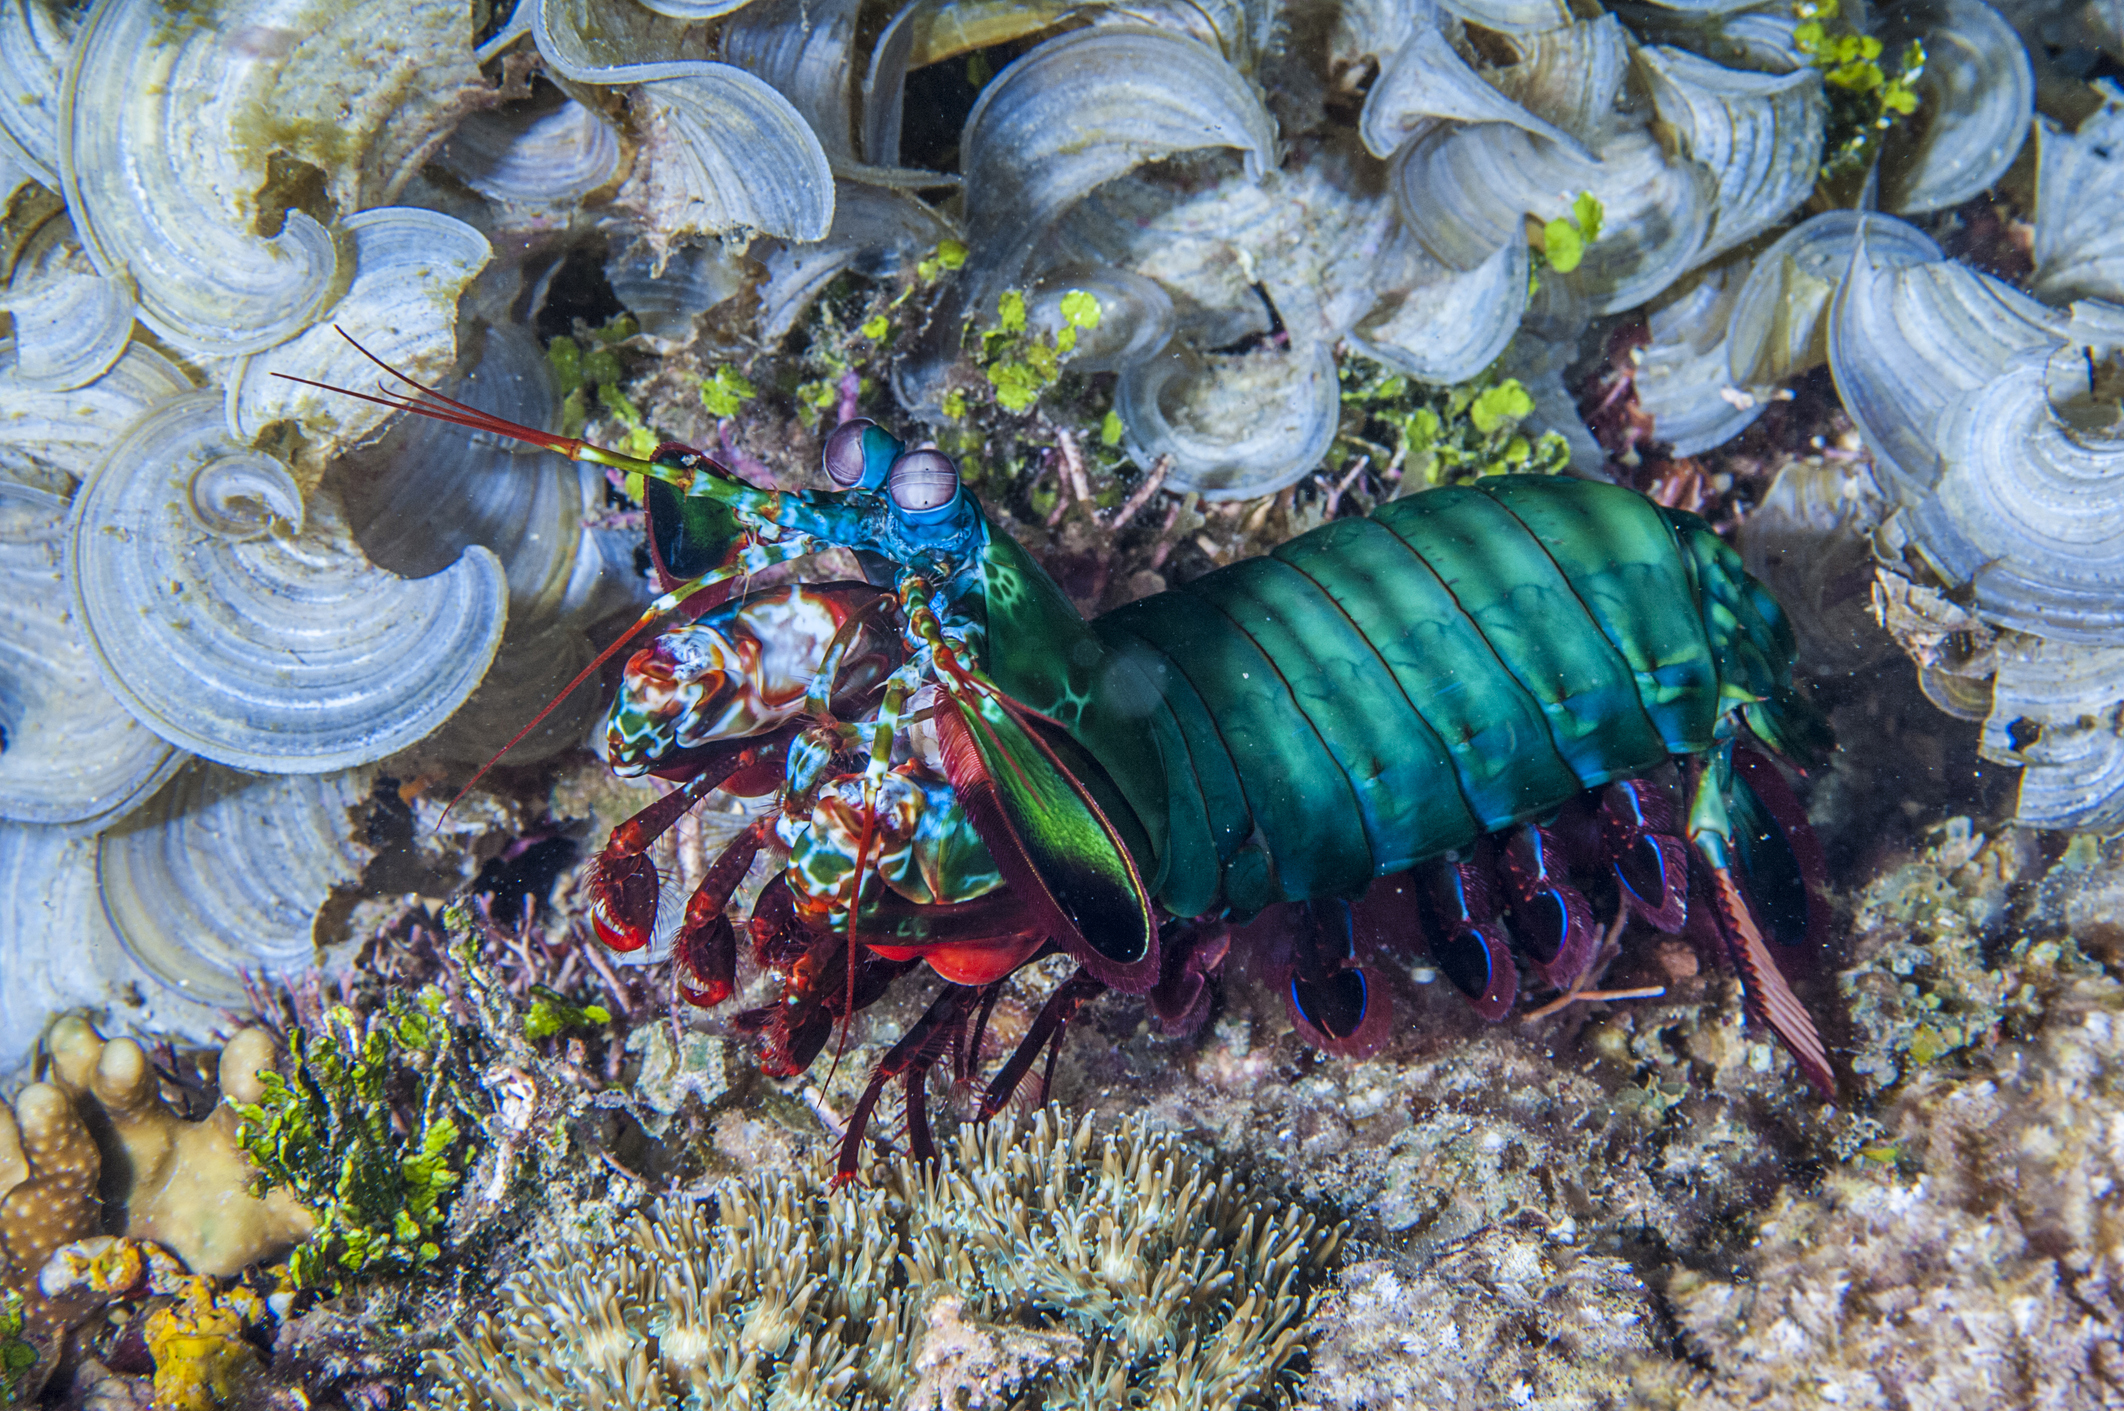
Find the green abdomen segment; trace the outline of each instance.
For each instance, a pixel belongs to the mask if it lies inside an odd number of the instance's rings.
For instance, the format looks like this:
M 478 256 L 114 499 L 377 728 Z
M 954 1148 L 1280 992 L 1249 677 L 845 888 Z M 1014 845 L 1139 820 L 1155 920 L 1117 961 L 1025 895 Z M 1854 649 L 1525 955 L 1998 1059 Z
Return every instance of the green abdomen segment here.
M 1098 618 L 1093 630 L 1153 683 L 1185 751 L 1167 751 L 1168 848 L 1159 900 L 1183 915 L 1228 905 L 1243 916 L 1276 901 L 1357 893 L 1371 880 L 1556 808 L 1580 791 L 1710 747 L 1721 710 L 1781 680 L 1792 652 L 1775 605 L 1699 519 L 1661 508 L 1622 487 L 1545 477 L 1505 477 L 1395 500 L 1369 519 L 1339 520 L 1277 549 Z

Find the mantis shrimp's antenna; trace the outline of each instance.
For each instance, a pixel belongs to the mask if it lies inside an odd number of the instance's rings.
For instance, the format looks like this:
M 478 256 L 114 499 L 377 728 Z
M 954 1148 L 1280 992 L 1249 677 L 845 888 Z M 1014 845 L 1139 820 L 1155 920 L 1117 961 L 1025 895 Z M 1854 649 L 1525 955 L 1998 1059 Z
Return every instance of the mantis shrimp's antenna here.
M 420 383 L 377 357 L 336 324 L 334 329 L 365 358 L 409 391 L 382 381 L 377 393 L 368 393 L 275 371 L 274 377 L 430 419 L 520 441 L 578 461 L 585 461 L 664 481 L 684 491 L 692 488 L 697 477 L 695 472 L 600 447 L 577 438 L 564 437 L 532 428 L 471 406 Z

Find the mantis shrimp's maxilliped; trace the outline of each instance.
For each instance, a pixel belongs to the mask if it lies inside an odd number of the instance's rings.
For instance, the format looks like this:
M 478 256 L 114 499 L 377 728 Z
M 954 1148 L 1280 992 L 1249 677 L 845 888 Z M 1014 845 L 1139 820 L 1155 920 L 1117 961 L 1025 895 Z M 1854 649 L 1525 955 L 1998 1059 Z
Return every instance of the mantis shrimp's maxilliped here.
M 425 391 L 389 403 L 642 476 L 660 596 L 637 626 L 681 618 L 630 659 L 608 729 L 612 768 L 682 784 L 617 829 L 592 868 L 593 923 L 606 945 L 636 951 L 673 928 L 648 846 L 717 787 L 778 802 L 728 844 L 686 903 L 671 944 L 681 993 L 704 1007 L 732 994 L 738 947 L 730 900 L 763 849 L 787 858 L 746 921 L 757 962 L 783 977 L 779 1002 L 738 1016 L 773 1074 L 793 1076 L 818 1056 L 833 1026 L 925 961 L 944 989 L 879 1064 L 849 1125 L 840 1171 L 853 1175 L 868 1114 L 890 1078 L 905 1077 L 910 1149 L 930 1155 L 923 1077 L 949 1055 L 965 1070 L 1002 982 L 1024 964 L 1059 951 L 1078 962 L 985 1092 L 983 1115 L 1000 1108 L 1086 1000 L 1107 988 L 1141 994 L 1170 1023 L 1200 1015 L 1236 923 L 1285 905 L 1290 925 L 1251 930 L 1302 1034 L 1328 1049 L 1362 1047 L 1391 1007 L 1354 938 L 1353 914 L 1376 880 L 1400 874 L 1434 964 L 1488 1020 L 1511 1010 L 1523 965 L 1568 992 L 1597 958 L 1596 899 L 1676 933 L 1694 918 L 1742 977 L 1750 1014 L 1770 1026 L 1815 1088 L 1834 1090 L 1828 1054 L 1787 976 L 1811 963 L 1822 919 L 1819 852 L 1771 753 L 1802 763 L 1826 749 L 1826 729 L 1789 687 L 1793 637 L 1779 606 L 1703 520 L 1614 485 L 1545 476 L 1502 476 L 1403 497 L 1087 622 L 1023 548 L 991 524 L 950 459 L 858 418 L 838 426 L 823 452 L 831 492 L 757 489 L 694 449 L 667 443 L 646 460 L 518 426 Z M 869 581 L 741 587 L 753 574 L 833 549 L 851 550 Z

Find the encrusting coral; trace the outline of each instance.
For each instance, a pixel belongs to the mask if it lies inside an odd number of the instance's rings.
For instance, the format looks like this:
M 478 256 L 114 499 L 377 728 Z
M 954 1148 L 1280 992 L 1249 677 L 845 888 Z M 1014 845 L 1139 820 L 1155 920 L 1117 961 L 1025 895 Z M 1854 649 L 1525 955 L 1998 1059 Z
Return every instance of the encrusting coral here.
M 51 1084 L 37 1083 L 24 1089 L 10 1108 L 0 1103 L 0 1406 L 33 1393 L 54 1366 L 53 1352 L 68 1323 L 70 1310 L 44 1297 L 37 1286 L 37 1274 L 56 1250 L 99 1231 L 102 1208 L 97 1196 L 102 1157 L 65 1091 Z
M 80 1141 L 89 1143 L 91 1132 L 107 1133 L 103 1200 L 124 1211 L 124 1232 L 133 1239 L 154 1241 L 178 1256 L 191 1273 L 224 1276 L 285 1252 L 309 1234 L 315 1218 L 286 1191 L 253 1194 L 259 1174 L 237 1139 L 238 1114 L 224 1101 L 199 1121 L 188 1121 L 165 1102 L 156 1069 L 140 1046 L 129 1038 L 106 1042 L 86 1020 L 70 1016 L 56 1023 L 48 1041 L 53 1078 L 78 1106 Z M 239 1032 L 223 1047 L 218 1066 L 221 1094 L 231 1102 L 255 1102 L 267 1089 L 259 1074 L 273 1072 L 274 1046 L 271 1035 L 256 1029 Z M 94 1220 L 80 1234 L 97 1232 Z
M 1375 1258 L 1343 1269 L 1312 1324 L 1313 1366 L 1299 1403 L 1308 1408 L 1440 1407 L 1512 1404 L 1562 1408 L 1600 1405 L 1615 1385 L 1617 1370 L 1651 1353 L 1656 1329 L 1646 1315 L 1646 1292 L 1625 1260 L 1558 1245 L 1536 1233 L 1492 1225 L 1406 1266 Z
M 1865 1126 L 1871 1142 L 1811 1190 L 1784 1189 L 1763 1216 L 1742 1276 L 1680 1270 L 1665 1295 L 1688 1349 L 1722 1374 L 1712 1385 L 1683 1375 L 1652 1399 L 1663 1405 L 1775 1407 L 2116 1406 L 2124 1373 L 2124 1146 L 2115 1114 L 2124 1095 L 2124 988 L 2095 958 L 2115 946 L 2119 850 L 2080 838 L 2052 860 L 2028 830 L 2006 829 L 1989 838 L 1959 818 L 1938 829 L 1939 843 L 1868 887 L 1857 915 L 1857 964 L 1843 977 L 1868 1078 L 1893 1083 Z
M 218 1289 L 213 1280 L 197 1277 L 186 1280 L 174 1300 L 146 1314 L 145 1342 L 156 1365 L 153 1386 L 156 1411 L 216 1411 L 262 1365 L 246 1334 L 266 1320 L 265 1302 L 248 1288 Z
M 33 1280 L 48 1257 L 61 1245 L 97 1233 L 102 1211 L 96 1194 L 101 1167 L 100 1154 L 64 1089 L 40 1082 L 23 1090 L 10 1111 L 0 1106 L 0 1285 L 19 1289 Z
M 7 1397 L 27 1396 L 51 1372 L 65 1330 L 112 1298 L 147 1289 L 149 1267 L 167 1268 L 166 1246 L 195 1270 L 225 1275 L 286 1248 L 307 1228 L 308 1214 L 284 1199 L 257 1200 L 248 1190 L 257 1175 L 232 1139 L 234 1114 L 219 1110 L 201 1122 L 187 1122 L 163 1101 L 156 1072 L 137 1042 L 105 1042 L 85 1020 L 69 1018 L 54 1027 L 49 1046 L 53 1082 L 32 1084 L 0 1113 L 0 1324 L 0 1365 Z M 273 1061 L 271 1038 L 254 1032 L 236 1036 L 221 1054 L 221 1080 L 226 1091 L 257 1091 L 256 1071 Z M 132 1239 L 114 1240 L 102 1234 L 108 1210 L 121 1214 Z
M 229 1275 L 284 1252 L 307 1234 L 314 1220 L 286 1193 L 252 1194 L 259 1174 L 235 1139 L 236 1113 L 221 1104 L 199 1121 L 189 1121 L 165 1102 L 158 1073 L 139 1044 L 128 1038 L 107 1042 L 83 1018 L 67 1017 L 55 1024 L 47 1041 L 50 1081 L 31 1084 L 0 1112 L 0 1393 L 0 1405 L 33 1394 L 56 1365 L 65 1331 L 113 1300 L 167 1294 L 180 1275 L 172 1255 L 195 1275 Z M 166 1356 L 158 1352 L 158 1383 L 175 1389 L 160 1404 L 199 1411 L 216 1404 L 226 1377 L 200 1361 L 196 1319 L 174 1314 Z M 264 1092 L 257 1073 L 271 1070 L 275 1049 L 270 1035 L 251 1029 L 233 1037 L 219 1056 L 220 1090 L 238 1098 Z M 252 1355 L 243 1339 L 250 1317 L 237 1319 L 215 1366 Z M 223 1297 L 208 1278 L 194 1278 L 193 1301 L 220 1308 Z M 102 1231 L 122 1223 L 127 1238 L 114 1239 Z
M 1316 1278 L 1332 1260 L 1343 1234 L 1200 1163 L 1179 1142 L 1132 1119 L 1103 1140 L 1044 1111 L 1025 1126 L 1010 1118 L 962 1131 L 937 1166 L 897 1158 L 873 1168 L 869 1183 L 832 1191 L 821 1173 L 725 1181 L 705 1203 L 655 1205 L 616 1234 L 562 1240 L 507 1282 L 498 1314 L 482 1317 L 430 1361 L 441 1405 L 463 1411 L 604 1407 L 871 1406 L 970 1408 L 1019 1405 L 1034 1387 L 1044 1408 L 1126 1404 L 1179 1408 L 1270 1404 L 1284 1392 Z

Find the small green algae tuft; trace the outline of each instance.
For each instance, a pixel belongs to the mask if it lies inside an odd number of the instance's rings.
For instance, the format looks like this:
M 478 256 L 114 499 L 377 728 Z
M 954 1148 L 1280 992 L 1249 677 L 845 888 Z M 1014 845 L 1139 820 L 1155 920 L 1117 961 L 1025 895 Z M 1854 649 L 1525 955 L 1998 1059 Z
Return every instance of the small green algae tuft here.
M 285 1187 L 319 1217 L 314 1236 L 290 1255 L 291 1274 L 302 1285 L 337 1283 L 345 1276 L 399 1276 L 424 1268 L 442 1257 L 442 1227 L 460 1180 L 476 1118 L 469 1116 L 441 991 L 431 986 L 413 1004 L 394 994 L 385 1013 L 362 1018 L 343 1006 L 329 1008 L 318 1031 L 290 1030 L 288 1075 L 260 1072 L 265 1091 L 257 1103 L 239 1104 L 238 1138 L 260 1170 L 264 1187 Z
M 1915 113 L 1921 100 L 1916 88 L 1928 58 L 1922 42 L 1913 38 L 1905 47 L 1893 73 L 1881 66 L 1885 46 L 1878 38 L 1847 28 L 1831 28 L 1839 16 L 1838 0 L 1797 0 L 1793 10 L 1799 21 L 1792 34 L 1795 47 L 1823 77 L 1828 106 L 1822 180 L 1835 182 L 1869 169 L 1886 135 L 1903 119 Z
M 1448 388 L 1425 384 L 1381 364 L 1358 356 L 1344 356 L 1340 370 L 1344 415 L 1342 432 L 1329 460 L 1336 469 L 1361 452 L 1375 457 L 1374 468 L 1386 478 L 1400 478 L 1405 492 L 1505 473 L 1558 473 L 1568 465 L 1569 449 L 1561 434 L 1551 431 L 1530 437 L 1520 427 L 1536 411 L 1532 396 L 1519 380 L 1485 375 Z

